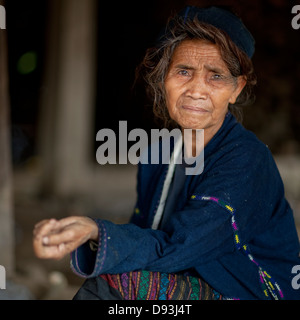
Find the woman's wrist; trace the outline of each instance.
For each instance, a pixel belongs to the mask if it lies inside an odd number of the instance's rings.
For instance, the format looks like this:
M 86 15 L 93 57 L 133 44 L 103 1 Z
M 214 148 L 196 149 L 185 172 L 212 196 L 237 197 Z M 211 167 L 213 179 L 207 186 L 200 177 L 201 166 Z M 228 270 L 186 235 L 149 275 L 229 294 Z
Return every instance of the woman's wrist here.
M 99 231 L 98 226 L 94 220 L 90 218 L 89 217 L 91 224 L 91 230 L 89 240 L 93 241 L 97 243 L 98 243 Z

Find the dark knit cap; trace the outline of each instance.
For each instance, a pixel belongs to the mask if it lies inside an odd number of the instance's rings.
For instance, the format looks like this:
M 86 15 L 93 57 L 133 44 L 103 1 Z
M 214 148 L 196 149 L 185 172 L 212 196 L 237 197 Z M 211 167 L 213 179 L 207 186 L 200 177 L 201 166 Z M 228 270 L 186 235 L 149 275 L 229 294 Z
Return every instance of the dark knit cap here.
M 223 31 L 227 33 L 230 38 L 236 45 L 240 49 L 247 54 L 248 58 L 252 58 L 255 50 L 255 41 L 253 37 L 249 31 L 238 17 L 229 11 L 221 8 L 213 6 L 206 8 L 201 8 L 193 6 L 187 6 L 177 15 L 185 19 L 183 21 L 192 20 L 196 17 L 200 21 L 205 23 L 210 24 Z

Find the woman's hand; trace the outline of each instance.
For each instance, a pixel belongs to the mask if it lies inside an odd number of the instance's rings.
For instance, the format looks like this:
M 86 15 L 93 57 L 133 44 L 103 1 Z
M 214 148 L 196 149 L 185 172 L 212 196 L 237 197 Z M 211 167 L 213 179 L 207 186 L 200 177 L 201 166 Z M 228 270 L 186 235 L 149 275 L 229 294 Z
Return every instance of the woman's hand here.
M 67 254 L 73 251 L 89 240 L 98 240 L 98 228 L 96 223 L 92 219 L 85 217 L 74 216 L 72 217 L 68 217 L 61 220 L 49 219 L 51 220 L 44 220 L 35 225 L 33 233 L 33 246 L 36 256 L 43 259 L 56 259 L 58 260 L 62 258 Z

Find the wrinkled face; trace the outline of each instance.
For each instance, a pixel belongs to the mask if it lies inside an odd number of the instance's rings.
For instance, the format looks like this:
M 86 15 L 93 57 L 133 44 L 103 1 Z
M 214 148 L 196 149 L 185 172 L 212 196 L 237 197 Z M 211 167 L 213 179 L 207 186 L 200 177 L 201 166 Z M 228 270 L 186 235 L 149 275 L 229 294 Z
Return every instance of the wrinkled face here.
M 165 81 L 166 102 L 170 117 L 183 129 L 187 128 L 192 129 L 204 129 L 205 140 L 206 144 L 220 128 L 227 112 L 229 103 L 234 104 L 238 96 L 246 83 L 243 77 L 234 78 L 231 74 L 222 58 L 219 50 L 217 46 L 207 41 L 201 40 L 185 40 L 175 49 Z

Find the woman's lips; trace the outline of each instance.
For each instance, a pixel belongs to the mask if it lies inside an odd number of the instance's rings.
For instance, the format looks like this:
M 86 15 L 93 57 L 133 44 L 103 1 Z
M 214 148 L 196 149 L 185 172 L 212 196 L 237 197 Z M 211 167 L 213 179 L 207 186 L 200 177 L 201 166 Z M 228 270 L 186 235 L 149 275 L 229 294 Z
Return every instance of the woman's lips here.
M 187 105 L 183 105 L 182 108 L 189 111 L 197 113 L 207 113 L 210 111 L 204 108 L 195 106 Z

